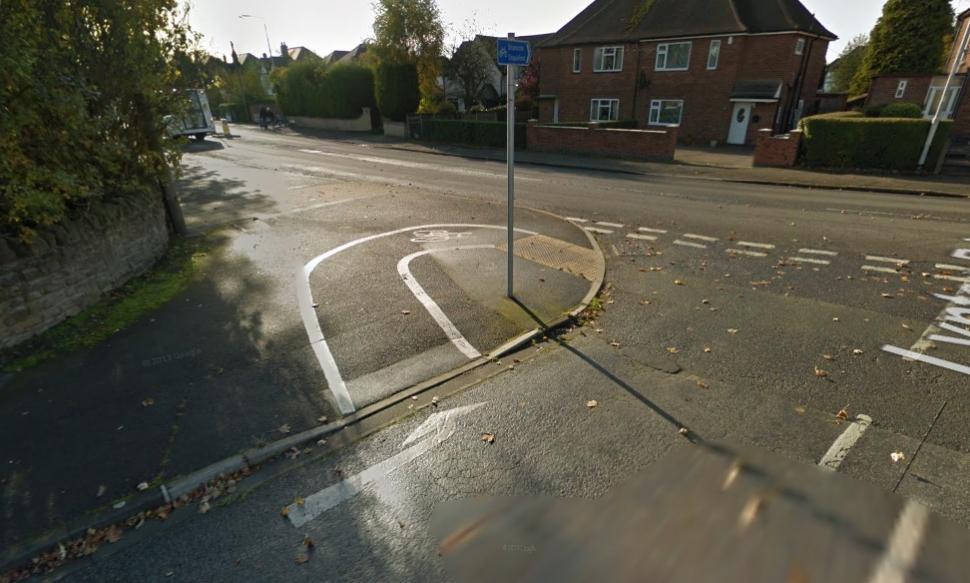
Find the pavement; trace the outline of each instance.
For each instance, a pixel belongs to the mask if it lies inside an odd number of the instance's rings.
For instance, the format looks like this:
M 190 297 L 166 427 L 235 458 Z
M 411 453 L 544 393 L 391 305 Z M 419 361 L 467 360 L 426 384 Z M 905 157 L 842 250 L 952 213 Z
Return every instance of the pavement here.
M 738 557 L 763 558 L 765 578 L 796 568 L 834 580 L 870 580 L 883 569 L 919 580 L 960 580 L 959 544 L 970 521 L 970 449 L 967 328 L 961 308 L 970 292 L 970 208 L 965 200 L 771 186 L 524 164 L 517 172 L 520 226 L 579 247 L 593 235 L 606 258 L 605 288 L 585 324 L 438 383 L 264 466 L 255 475 L 161 520 L 153 519 L 56 573 L 71 581 L 185 580 L 445 580 L 455 575 L 440 545 L 454 540 L 432 520 L 444 501 L 507 496 L 584 501 L 609 498 L 631 483 L 644 497 L 621 508 L 681 510 L 663 515 L 674 550 L 646 545 L 642 561 L 665 561 L 672 578 L 700 579 L 717 565 L 683 546 L 702 543 L 704 526 L 750 523 L 756 536 L 732 535 Z M 445 227 L 447 241 L 425 242 L 425 233 L 377 238 L 370 254 L 362 243 L 321 261 L 306 280 L 293 277 L 311 260 L 344 243 L 416 224 L 502 223 L 505 182 L 503 163 L 388 148 L 365 137 L 331 139 L 241 128 L 237 139 L 218 141 L 187 156 L 187 179 L 200 190 L 183 201 L 195 230 L 233 233 L 224 248 L 254 264 L 227 272 L 259 274 L 267 289 L 226 286 L 259 315 L 241 328 L 288 342 L 260 344 L 256 361 L 271 369 L 300 352 L 307 378 L 272 386 L 265 399 L 254 389 L 226 397 L 272 440 L 283 422 L 294 432 L 313 425 L 322 407 L 335 416 L 336 401 L 321 389 L 319 361 L 310 346 L 292 282 L 307 281 L 321 327 L 353 399 L 373 394 L 352 382 L 384 369 L 388 359 L 408 363 L 401 374 L 438 363 L 429 333 L 448 349 L 442 367 L 460 362 L 461 351 L 407 285 L 387 289 L 403 257 L 443 247 L 412 259 L 412 273 L 479 353 L 506 334 L 502 306 L 482 301 L 494 249 L 449 250 L 456 228 Z M 537 565 L 542 543 L 510 536 L 492 563 Z M 758 460 L 762 471 L 728 497 L 720 494 L 729 459 Z M 476 231 L 457 240 L 500 247 L 502 237 Z M 209 427 L 230 422 L 215 407 L 200 416 Z M 215 440 L 227 445 L 245 440 L 229 425 Z M 704 509 L 707 521 L 683 522 L 691 508 Z M 317 410 L 300 399 L 301 391 L 320 399 Z M 249 369 L 240 369 L 238 387 L 248 387 Z M 797 485 L 799 497 L 773 501 Z M 569 553 L 594 565 L 597 554 Z M 289 407 L 296 422 L 275 412 Z M 557 269 L 537 278 L 566 277 Z

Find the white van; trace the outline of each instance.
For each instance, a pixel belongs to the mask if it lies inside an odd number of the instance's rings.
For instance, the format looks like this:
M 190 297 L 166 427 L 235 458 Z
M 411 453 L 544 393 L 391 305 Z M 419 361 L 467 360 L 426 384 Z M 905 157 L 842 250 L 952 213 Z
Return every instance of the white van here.
M 194 89 L 183 92 L 188 102 L 188 107 L 180 119 L 175 116 L 170 115 L 165 118 L 169 134 L 173 136 L 190 136 L 200 141 L 204 140 L 207 135 L 215 133 L 215 126 L 208 100 L 203 90 Z

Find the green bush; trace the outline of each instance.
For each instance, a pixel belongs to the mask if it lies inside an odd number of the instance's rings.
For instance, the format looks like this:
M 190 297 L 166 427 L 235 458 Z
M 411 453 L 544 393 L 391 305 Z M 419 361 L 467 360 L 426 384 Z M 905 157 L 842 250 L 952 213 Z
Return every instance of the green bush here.
M 864 117 L 863 111 L 853 110 L 851 111 L 838 111 L 815 115 L 810 117 L 817 118 L 829 119 L 836 118 L 859 118 Z
M 863 111 L 865 117 L 875 118 L 880 116 L 882 111 L 883 105 L 866 105 Z
M 420 93 L 417 67 L 412 63 L 395 64 L 383 63 L 377 68 L 376 79 L 376 92 L 377 104 L 382 114 L 393 121 L 403 121 L 407 115 L 417 111 L 421 98 Z
M 909 102 L 895 102 L 887 105 L 880 110 L 880 117 L 887 118 L 923 118 L 923 113 L 922 108 L 917 104 Z
M 489 147 L 506 147 L 506 124 L 502 122 L 489 122 L 431 119 L 422 120 L 420 139 L 426 140 Z M 526 124 L 515 124 L 515 136 L 517 149 L 524 149 L 526 142 Z
M 275 74 L 278 101 L 284 115 L 297 116 L 352 119 L 361 116 L 363 107 L 372 107 L 374 103 L 374 78 L 371 69 L 354 65 L 336 65 L 328 68 L 315 60 L 294 63 L 283 69 L 279 69 Z
M 225 119 L 231 116 L 232 120 L 237 123 L 247 123 L 251 121 L 245 106 L 238 103 L 222 103 L 218 105 L 218 111 L 221 118 Z
M 931 124 L 928 120 L 916 119 L 850 117 L 837 118 L 821 116 L 812 116 L 802 120 L 801 125 L 804 132 L 804 161 L 807 166 L 816 167 L 872 169 L 884 169 L 910 171 L 916 168 Z M 952 129 L 952 122 L 943 122 L 939 127 L 928 160 L 932 163 L 938 156 Z

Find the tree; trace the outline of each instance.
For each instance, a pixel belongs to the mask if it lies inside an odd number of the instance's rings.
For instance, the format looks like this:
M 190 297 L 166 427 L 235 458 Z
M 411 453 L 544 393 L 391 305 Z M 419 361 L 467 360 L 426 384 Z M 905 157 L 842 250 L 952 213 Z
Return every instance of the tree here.
M 496 60 L 486 43 L 477 34 L 474 38 L 461 41 L 452 50 L 452 55 L 446 66 L 446 76 L 459 84 L 462 92 L 461 96 L 466 108 L 469 108 L 479 100 L 483 89 L 490 80 L 495 67 Z
M 882 15 L 871 32 L 870 39 L 862 65 L 853 80 L 850 91 L 856 94 L 865 93 L 873 77 L 877 75 L 901 73 L 907 74 L 936 73 L 943 64 L 946 47 L 945 38 L 952 33 L 955 16 L 950 0 L 888 0 L 884 6 Z
M 418 109 L 420 102 L 420 93 L 417 69 L 414 64 L 392 64 L 384 63 L 378 66 L 375 79 L 377 104 L 383 115 L 393 121 L 404 121 L 407 115 L 413 113 Z
M 855 37 L 845 46 L 831 69 L 833 80 L 832 91 L 838 93 L 849 92 L 851 84 L 863 62 L 868 44 L 868 35 L 860 34 Z
M 435 0 L 377 0 L 374 5 L 375 13 L 374 29 L 375 35 L 375 49 L 379 62 L 395 64 L 406 63 L 415 63 L 418 70 L 421 90 L 422 106 L 427 106 L 433 102 L 437 86 L 437 79 L 440 74 L 445 32 L 441 20 L 441 16 Z
M 536 106 L 539 94 L 540 85 L 540 63 L 534 55 L 523 72 L 518 84 L 516 102 L 516 107 L 523 110 L 533 111 Z

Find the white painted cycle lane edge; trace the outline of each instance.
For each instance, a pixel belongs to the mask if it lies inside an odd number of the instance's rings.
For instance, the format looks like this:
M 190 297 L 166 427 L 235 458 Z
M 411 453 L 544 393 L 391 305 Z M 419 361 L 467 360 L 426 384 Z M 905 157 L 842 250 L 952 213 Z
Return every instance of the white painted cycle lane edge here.
M 316 257 L 304 265 L 296 281 L 297 291 L 298 307 L 310 343 L 321 369 L 324 373 L 328 386 L 341 413 L 345 415 L 355 412 L 356 408 L 351 397 L 327 342 L 314 307 L 314 303 L 310 286 L 310 277 L 320 264 L 338 254 L 361 244 L 383 238 L 419 230 L 435 228 L 476 228 L 506 231 L 506 225 L 461 224 L 428 224 L 407 227 L 360 238 L 338 246 Z M 530 230 L 515 228 L 515 232 L 531 236 L 539 233 Z

